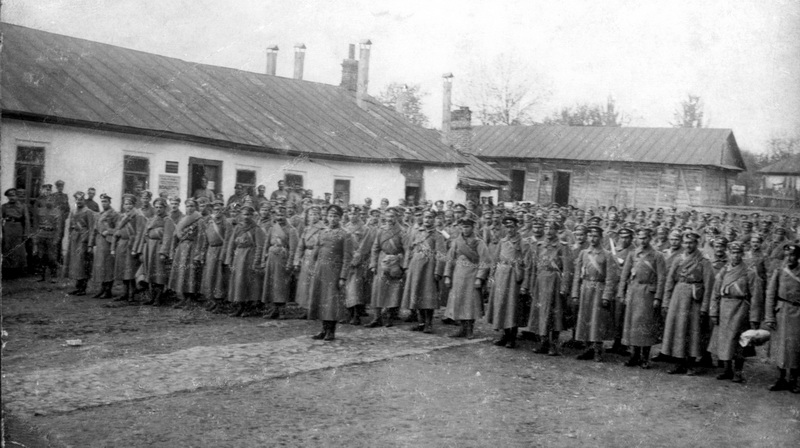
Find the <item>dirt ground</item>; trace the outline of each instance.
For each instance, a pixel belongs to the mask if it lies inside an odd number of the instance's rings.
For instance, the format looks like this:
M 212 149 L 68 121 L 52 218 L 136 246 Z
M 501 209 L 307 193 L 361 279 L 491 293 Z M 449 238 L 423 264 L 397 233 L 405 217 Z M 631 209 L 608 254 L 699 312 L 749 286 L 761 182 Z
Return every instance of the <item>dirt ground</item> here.
M 425 354 L 320 369 L 269 380 L 204 388 L 164 396 L 39 415 L 5 414 L 5 446 L 221 447 L 226 446 L 376 446 L 385 447 L 430 446 L 566 447 L 571 446 L 798 446 L 800 442 L 800 396 L 786 392 L 770 393 L 766 389 L 775 378 L 775 370 L 762 360 L 750 359 L 745 369 L 746 385 L 717 381 L 713 370 L 700 377 L 666 375 L 667 364 L 658 364 L 651 371 L 624 367 L 620 356 L 609 356 L 605 364 L 575 360 L 573 350 L 558 358 L 532 354 L 533 343 L 524 340 L 516 350 L 495 347 L 487 342 L 431 351 Z M 198 310 L 189 311 L 139 306 L 116 306 L 108 300 L 66 296 L 67 285 L 38 284 L 32 279 L 18 279 L 3 282 L 2 324 L 4 332 L 3 375 L 27 375 L 53 368 L 83 369 L 102 361 L 172 353 L 183 349 L 282 340 L 313 334 L 319 323 L 294 320 L 266 328 L 260 318 L 231 318 Z M 82 339 L 82 347 L 65 347 L 66 339 Z M 494 337 L 494 333 L 480 325 L 479 336 Z M 339 332 L 345 337 L 356 329 L 341 325 Z M 437 335 L 452 331 L 453 327 L 438 325 Z

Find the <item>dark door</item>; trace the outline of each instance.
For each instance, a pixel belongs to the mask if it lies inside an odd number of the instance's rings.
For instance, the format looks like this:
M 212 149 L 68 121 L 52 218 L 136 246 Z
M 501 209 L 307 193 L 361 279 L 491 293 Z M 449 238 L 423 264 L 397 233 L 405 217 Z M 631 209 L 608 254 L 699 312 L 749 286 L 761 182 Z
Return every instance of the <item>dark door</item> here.
M 189 163 L 189 195 L 193 197 L 195 192 L 199 189 L 202 189 L 202 179 L 207 178 L 207 187 L 217 193 L 222 192 L 221 183 L 221 175 L 222 161 L 196 158 L 190 156 Z
M 526 170 L 511 170 L 510 174 L 511 182 L 510 201 L 522 201 L 524 194 L 524 189 Z
M 569 201 L 570 172 L 562 171 L 555 171 L 553 203 L 554 202 L 562 206 L 568 205 Z
M 344 206 L 349 205 L 350 197 L 350 180 L 336 179 L 334 181 L 334 204 L 337 200 L 341 199 Z

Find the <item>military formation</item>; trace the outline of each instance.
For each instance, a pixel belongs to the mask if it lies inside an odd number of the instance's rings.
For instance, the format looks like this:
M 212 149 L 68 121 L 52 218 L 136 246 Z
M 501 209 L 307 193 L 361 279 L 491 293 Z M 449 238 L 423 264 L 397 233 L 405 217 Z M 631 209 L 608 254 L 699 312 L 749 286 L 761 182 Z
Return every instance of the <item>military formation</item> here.
M 739 343 L 744 332 L 757 329 L 770 331 L 770 355 L 778 369 L 778 379 L 769 390 L 800 393 L 800 247 L 795 242 L 800 231 L 800 217 L 724 212 L 718 215 L 674 208 L 637 210 L 603 207 L 583 209 L 526 203 L 424 202 L 418 205 L 402 200 L 392 207 L 386 198 L 374 207 L 370 198 L 362 205 L 345 205 L 343 200 L 314 200 L 307 192 L 287 191 L 282 183 L 268 198 L 262 185 L 254 195 L 239 186 L 227 201 L 204 187 L 188 199 L 156 197 L 147 191 L 124 195 L 120 212 L 113 209 L 111 196 L 102 194 L 97 205 L 94 189 L 75 193 L 71 205 L 59 182 L 55 193 L 45 184 L 38 199 L 27 206 L 11 188 L 2 209 L 4 269 L 24 269 L 33 263 L 42 282 L 55 277 L 59 266 L 76 285 L 69 295 L 86 295 L 90 282 L 97 287 L 93 297 L 135 304 L 184 308 L 200 307 L 235 317 L 260 316 L 269 319 L 301 318 L 321 321 L 320 332 L 312 338 L 334 341 L 337 325 L 393 326 L 402 316 L 414 331 L 434 333 L 434 311 L 444 308 L 442 323 L 457 327 L 450 337 L 473 338 L 475 322 L 482 318 L 501 335 L 493 344 L 513 349 L 522 337 L 535 340 L 535 353 L 559 357 L 565 345 L 583 350 L 578 359 L 602 362 L 607 351 L 628 356 L 625 366 L 649 369 L 656 360 L 672 362 L 671 374 L 697 375 L 710 368 L 723 368 L 717 379 L 742 383 L 745 359 L 756 354 L 753 345 Z M 122 295 L 114 296 L 114 284 L 122 286 Z M 64 257 L 60 248 L 65 238 L 68 242 Z M 651 353 L 651 348 L 660 344 L 660 354 Z

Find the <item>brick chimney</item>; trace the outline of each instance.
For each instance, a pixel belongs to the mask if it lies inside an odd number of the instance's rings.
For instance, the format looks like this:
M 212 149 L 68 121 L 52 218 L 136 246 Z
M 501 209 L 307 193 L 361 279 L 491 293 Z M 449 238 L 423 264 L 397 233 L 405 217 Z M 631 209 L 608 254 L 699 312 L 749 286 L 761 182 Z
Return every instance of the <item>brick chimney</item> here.
M 445 73 L 443 76 L 443 99 L 442 132 L 445 137 L 446 138 L 450 131 L 451 125 L 451 105 L 452 87 L 453 73 Z M 443 142 L 447 144 L 447 141 Z
M 306 47 L 303 43 L 297 43 L 294 47 L 295 52 L 294 65 L 294 79 L 303 80 L 304 59 L 305 55 Z
M 279 49 L 277 45 L 274 45 L 267 47 L 267 59 L 266 74 L 274 76 L 276 75 L 277 57 L 277 53 Z
M 471 112 L 468 106 L 463 106 L 451 112 L 451 116 L 450 129 L 448 137 L 449 141 L 457 151 L 469 153 L 471 152 L 472 129 L 471 124 Z
M 348 59 L 344 59 L 342 63 L 342 79 L 340 85 L 350 91 L 356 91 L 357 87 L 357 80 L 359 63 L 355 58 L 355 44 L 349 44 Z
M 368 84 L 370 49 L 372 44 L 370 40 L 366 39 L 361 41 L 359 45 L 360 49 L 356 97 L 358 106 L 366 111 L 367 108 Z

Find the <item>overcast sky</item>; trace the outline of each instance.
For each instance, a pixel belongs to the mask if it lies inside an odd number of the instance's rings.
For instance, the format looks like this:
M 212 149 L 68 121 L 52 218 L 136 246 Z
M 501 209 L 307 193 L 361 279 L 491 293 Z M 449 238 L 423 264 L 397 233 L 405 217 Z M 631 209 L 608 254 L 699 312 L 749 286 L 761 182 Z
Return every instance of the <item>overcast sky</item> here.
M 279 45 L 278 76 L 292 76 L 293 44 L 303 42 L 307 47 L 304 79 L 338 85 L 348 44 L 367 38 L 373 42 L 370 64 L 370 93 L 375 95 L 390 81 L 421 85 L 427 93 L 424 110 L 436 127 L 441 125 L 442 73 L 454 73 L 454 103 L 466 105 L 462 88 L 478 61 L 490 62 L 500 53 L 517 56 L 551 90 L 547 101 L 537 111 L 540 119 L 561 107 L 581 102 L 604 103 L 609 94 L 616 99 L 618 108 L 629 117 L 629 126 L 668 126 L 677 105 L 689 92 L 701 96 L 710 127 L 733 129 L 741 147 L 760 152 L 769 137 L 800 134 L 800 2 L 791 0 L 647 1 L 536 1 L 338 0 L 334 1 L 198 0 L 3 0 L 2 21 L 188 60 L 258 72 L 265 71 L 265 49 L 270 43 Z

